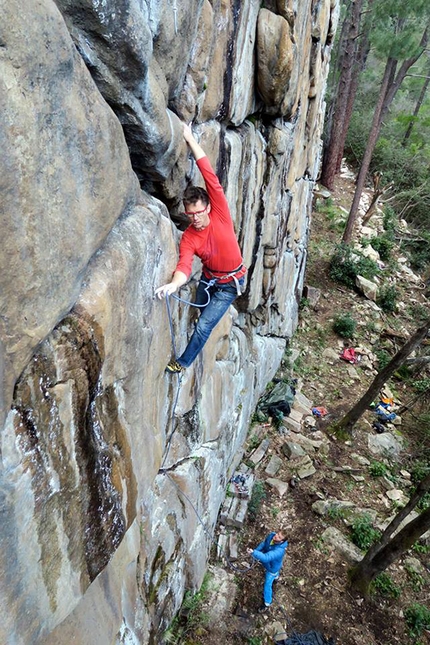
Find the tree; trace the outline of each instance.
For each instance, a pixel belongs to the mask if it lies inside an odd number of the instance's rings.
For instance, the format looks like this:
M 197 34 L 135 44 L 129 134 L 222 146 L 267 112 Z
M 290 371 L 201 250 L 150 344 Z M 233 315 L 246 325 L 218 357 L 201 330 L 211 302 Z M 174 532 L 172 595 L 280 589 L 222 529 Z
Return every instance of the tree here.
M 391 3 L 383 3 L 378 7 L 379 11 L 383 10 L 383 19 L 394 26 L 390 41 L 383 39 L 383 48 L 386 58 L 385 67 L 378 98 L 373 115 L 372 123 L 365 151 L 357 179 L 355 192 L 342 241 L 348 244 L 351 240 L 358 213 L 358 209 L 361 197 L 365 184 L 373 152 L 381 130 L 384 115 L 389 108 L 408 71 L 416 62 L 425 50 L 428 37 L 428 27 L 425 28 L 418 46 L 412 46 L 411 41 L 411 26 L 423 10 L 422 2 L 411 5 L 395 0 Z M 410 8 L 411 13 L 407 16 L 404 11 Z M 387 13 L 389 9 L 388 5 L 391 5 L 391 15 Z
M 418 115 L 422 105 L 424 101 L 425 96 L 430 83 L 430 64 L 427 75 L 428 74 L 425 78 L 425 80 L 415 106 L 414 112 L 404 136 L 402 144 L 404 146 L 406 145 L 410 137 L 414 124 L 417 120 Z
M 407 358 L 420 344 L 426 337 L 430 328 L 430 319 L 428 319 L 423 326 L 418 329 L 395 355 L 392 359 L 376 376 L 366 392 L 350 411 L 339 421 L 332 425 L 331 429 L 336 432 L 343 430 L 350 433 L 355 424 L 376 397 L 383 386 L 393 373 L 403 365 Z
M 408 523 L 393 537 L 394 533 L 423 497 L 430 489 L 430 473 L 419 484 L 406 505 L 393 519 L 386 529 L 378 542 L 372 545 L 362 560 L 350 571 L 350 580 L 352 587 L 364 595 L 368 596 L 370 582 L 405 552 L 430 528 L 430 506 Z
M 323 185 L 332 190 L 335 176 L 339 171 L 349 123 L 345 118 L 347 107 L 351 102 L 351 97 L 353 105 L 356 90 L 359 71 L 357 61 L 359 49 L 358 44 L 358 39 L 362 8 L 365 0 L 351 0 L 347 9 L 347 13 L 343 24 L 340 45 L 341 54 L 339 60 L 340 73 L 335 93 L 335 98 L 330 106 L 329 129 L 328 141 L 325 146 L 321 180 Z

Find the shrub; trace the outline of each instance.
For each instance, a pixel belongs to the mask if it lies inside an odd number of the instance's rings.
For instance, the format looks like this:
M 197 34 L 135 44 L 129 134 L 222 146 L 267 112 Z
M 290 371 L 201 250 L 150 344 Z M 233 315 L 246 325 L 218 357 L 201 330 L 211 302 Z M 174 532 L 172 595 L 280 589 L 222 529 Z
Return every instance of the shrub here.
M 398 290 L 393 286 L 388 286 L 380 290 L 379 296 L 377 300 L 377 304 L 386 312 L 392 312 L 396 311 L 397 306 Z
M 394 244 L 395 243 L 386 236 L 378 236 L 371 239 L 371 244 L 372 248 L 378 252 L 382 261 L 387 262 L 390 258 L 391 254 Z
M 414 603 L 404 611 L 404 616 L 409 629 L 409 635 L 415 637 L 420 636 L 423 630 L 430 628 L 430 609 L 425 606 L 418 603 Z
M 331 260 L 329 273 L 332 279 L 345 285 L 351 288 L 355 288 L 355 279 L 358 274 L 370 280 L 379 273 L 378 265 L 372 260 L 365 257 L 357 251 L 353 251 L 349 246 L 342 244 L 337 246 L 334 254 Z
M 423 588 L 425 586 L 426 582 L 425 578 L 417 571 L 411 567 L 406 565 L 405 568 L 410 579 L 412 587 L 415 592 L 420 592 Z
M 383 349 L 378 349 L 380 350 L 375 350 L 375 354 L 377 358 L 378 362 L 378 366 L 379 370 L 381 370 L 390 362 L 391 358 L 390 354 L 385 350 Z
M 383 572 L 374 579 L 371 584 L 371 589 L 379 592 L 381 595 L 392 598 L 399 598 L 401 594 L 401 588 L 395 585 L 391 577 L 385 572 Z
M 380 462 L 374 461 L 370 464 L 369 469 L 369 473 L 374 477 L 379 477 L 387 475 L 388 471 L 388 468 L 384 463 Z
M 344 338 L 352 338 L 355 332 L 357 323 L 349 314 L 340 315 L 335 318 L 333 325 L 333 330 L 339 335 Z
M 263 501 L 266 497 L 266 494 L 264 484 L 262 481 L 256 481 L 253 486 L 251 498 L 249 502 L 248 509 L 251 521 L 255 519 L 261 507 Z
M 389 233 L 393 234 L 395 230 L 397 221 L 397 215 L 395 211 L 391 206 L 385 205 L 384 210 L 383 222 L 384 228 Z
M 352 542 L 361 549 L 366 550 L 375 542 L 380 539 L 381 533 L 379 530 L 373 528 L 371 518 L 369 515 L 365 514 L 355 520 L 352 526 Z

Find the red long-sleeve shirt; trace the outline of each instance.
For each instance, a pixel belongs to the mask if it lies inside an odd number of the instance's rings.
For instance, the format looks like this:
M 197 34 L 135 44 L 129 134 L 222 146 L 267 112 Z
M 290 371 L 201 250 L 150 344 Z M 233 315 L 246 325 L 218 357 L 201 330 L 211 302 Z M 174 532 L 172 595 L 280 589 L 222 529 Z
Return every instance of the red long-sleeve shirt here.
M 243 260 L 234 229 L 227 201 L 221 185 L 206 156 L 196 161 L 204 179 L 211 206 L 209 225 L 205 229 L 197 231 L 191 224 L 183 233 L 179 249 L 179 261 L 175 269 L 190 277 L 192 265 L 194 254 L 203 261 L 203 273 L 206 278 L 221 277 L 241 267 Z M 247 272 L 244 266 L 234 275 L 238 280 Z M 233 278 L 231 277 L 222 282 L 230 282 Z

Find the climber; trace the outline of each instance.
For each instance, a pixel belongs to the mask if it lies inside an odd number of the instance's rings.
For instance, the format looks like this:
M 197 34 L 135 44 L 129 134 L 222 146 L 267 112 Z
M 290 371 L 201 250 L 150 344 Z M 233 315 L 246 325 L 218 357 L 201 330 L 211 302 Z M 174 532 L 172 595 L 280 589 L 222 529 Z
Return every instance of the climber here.
M 183 198 L 184 210 L 190 224 L 183 234 L 179 248 L 179 260 L 170 282 L 154 290 L 159 299 L 171 295 L 186 283 L 190 275 L 194 254 L 202 260 L 203 266 L 202 273 L 196 295 L 195 303 L 200 306 L 200 315 L 191 338 L 183 354 L 178 358 L 174 357 L 167 365 L 166 370 L 171 373 L 180 373 L 186 368 L 190 366 L 202 349 L 213 329 L 240 293 L 246 271 L 235 233 L 226 197 L 205 153 L 194 137 L 190 127 L 183 123 L 183 135 L 192 153 L 203 176 L 207 190 L 197 187 L 191 186 L 186 189 Z
M 261 613 L 267 611 L 271 607 L 273 593 L 272 588 L 274 581 L 278 579 L 282 565 L 286 549 L 288 545 L 286 538 L 286 532 L 283 528 L 279 528 L 277 532 L 272 532 L 254 549 L 247 549 L 248 554 L 260 562 L 261 562 L 265 570 L 265 579 L 263 591 L 263 603 L 257 611 Z

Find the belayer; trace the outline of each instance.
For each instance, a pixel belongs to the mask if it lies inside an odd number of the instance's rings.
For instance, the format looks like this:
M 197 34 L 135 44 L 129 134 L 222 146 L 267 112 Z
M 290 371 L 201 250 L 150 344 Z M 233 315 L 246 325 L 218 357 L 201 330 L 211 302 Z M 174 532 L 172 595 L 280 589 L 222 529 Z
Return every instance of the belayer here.
M 195 139 L 189 126 L 183 123 L 183 135 L 196 161 L 205 182 L 206 190 L 200 187 L 190 186 L 185 190 L 183 198 L 184 210 L 190 224 L 184 232 L 179 245 L 179 260 L 170 282 L 157 288 L 154 292 L 161 298 L 171 295 L 186 283 L 190 275 L 194 256 L 199 257 L 203 264 L 202 273 L 196 295 L 195 304 L 200 306 L 200 315 L 190 340 L 182 355 L 171 360 L 165 370 L 172 373 L 179 373 L 191 365 L 204 346 L 214 328 L 236 298 L 241 292 L 246 271 L 234 229 L 229 207 L 222 187 L 204 151 Z
M 261 563 L 265 570 L 265 578 L 263 590 L 263 603 L 258 610 L 261 613 L 267 611 L 272 604 L 273 594 L 272 588 L 274 583 L 279 577 L 285 553 L 288 546 L 285 529 L 281 528 L 274 532 L 269 533 L 263 541 L 254 549 L 247 549 L 248 554 Z

